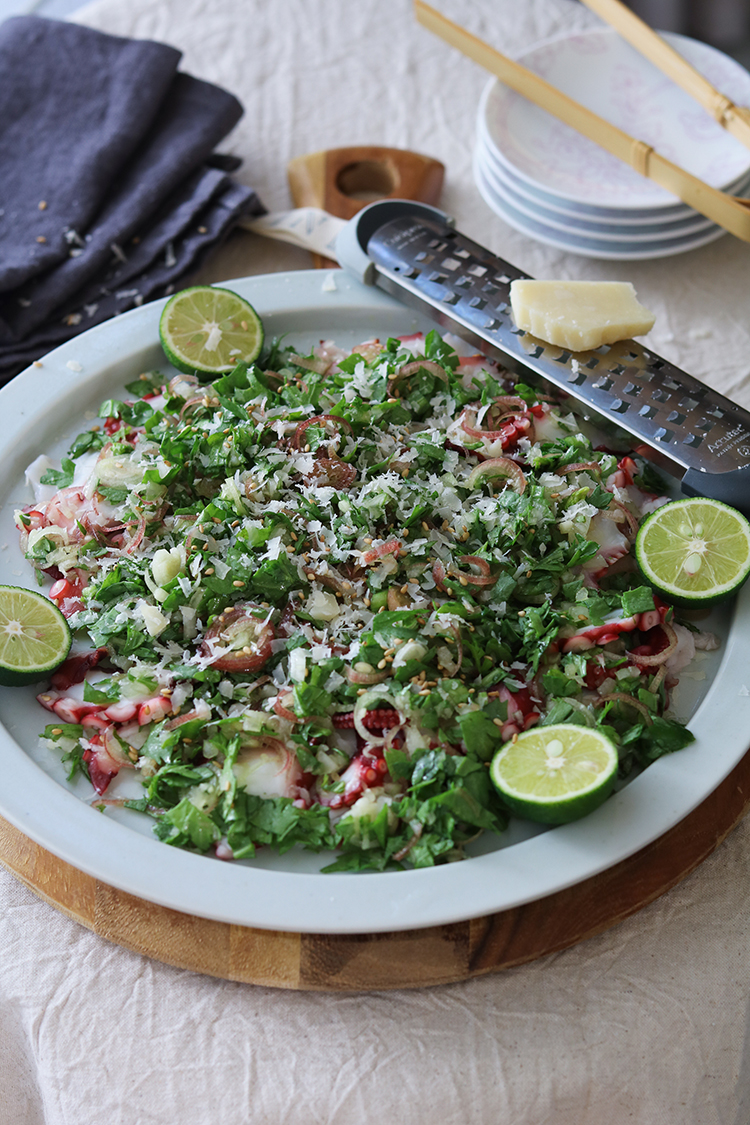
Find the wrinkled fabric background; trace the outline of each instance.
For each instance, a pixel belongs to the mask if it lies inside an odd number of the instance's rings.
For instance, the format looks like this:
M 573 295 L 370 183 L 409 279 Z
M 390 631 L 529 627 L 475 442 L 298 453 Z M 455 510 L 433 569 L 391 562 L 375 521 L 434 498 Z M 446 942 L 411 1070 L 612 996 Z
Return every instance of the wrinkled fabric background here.
M 470 982 L 425 990 L 346 995 L 283 992 L 220 981 L 178 971 L 107 944 L 42 903 L 4 871 L 0 875 L 0 1125 L 328 1125 L 441 1122 L 445 1125 L 603 1125 L 746 1125 L 750 1120 L 750 1047 L 747 1040 L 750 987 L 750 823 L 744 823 L 692 876 L 639 915 L 587 943 L 524 967 Z M 750 247 L 728 237 L 687 255 L 650 262 L 600 262 L 564 254 L 519 236 L 488 210 L 471 181 L 472 125 L 485 74 L 415 25 L 406 0 L 102 0 L 77 14 L 80 21 L 116 34 L 155 38 L 183 49 L 185 70 L 231 89 L 245 105 L 245 115 L 223 148 L 243 156 L 248 177 L 270 210 L 290 206 L 284 168 L 291 156 L 346 144 L 384 144 L 415 149 L 444 161 L 448 172 L 443 204 L 464 231 L 534 276 L 632 280 L 642 301 L 658 315 L 649 341 L 658 352 L 750 407 Z M 508 53 L 569 28 L 595 25 L 595 17 L 567 0 L 439 0 L 441 9 Z M 310 265 L 307 253 L 238 232 L 203 273 L 206 281 Z

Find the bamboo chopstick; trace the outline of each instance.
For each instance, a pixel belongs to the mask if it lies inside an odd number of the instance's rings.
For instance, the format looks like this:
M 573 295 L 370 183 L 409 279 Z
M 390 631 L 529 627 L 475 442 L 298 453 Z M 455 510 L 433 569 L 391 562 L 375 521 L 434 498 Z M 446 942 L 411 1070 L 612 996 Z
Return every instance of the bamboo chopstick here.
M 719 191 L 663 157 L 645 142 L 631 136 L 566 95 L 533 72 L 507 57 L 444 16 L 422 0 L 415 0 L 415 12 L 418 22 L 496 76 L 508 86 L 590 139 L 646 177 L 651 179 L 693 208 L 744 241 L 750 242 L 750 202 Z
M 582 0 L 585 5 L 613 28 L 638 51 L 704 107 L 716 121 L 750 149 L 750 110 L 746 107 L 738 106 L 718 90 L 677 51 L 619 0 Z

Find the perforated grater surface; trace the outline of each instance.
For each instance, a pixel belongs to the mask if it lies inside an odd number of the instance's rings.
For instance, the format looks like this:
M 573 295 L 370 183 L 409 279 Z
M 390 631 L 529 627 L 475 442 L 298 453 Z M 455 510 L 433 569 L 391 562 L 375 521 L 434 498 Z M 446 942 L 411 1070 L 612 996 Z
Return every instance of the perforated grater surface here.
M 436 319 L 441 324 L 527 380 L 541 379 L 569 398 L 576 412 L 630 436 L 629 446 L 680 478 L 684 493 L 721 499 L 750 515 L 750 413 L 636 342 L 628 341 L 583 353 L 574 353 L 546 344 L 515 326 L 510 312 L 510 282 L 528 276 L 454 229 L 446 215 L 433 208 L 404 201 L 385 201 L 366 208 L 347 225 L 336 244 L 339 261 L 350 272 Z

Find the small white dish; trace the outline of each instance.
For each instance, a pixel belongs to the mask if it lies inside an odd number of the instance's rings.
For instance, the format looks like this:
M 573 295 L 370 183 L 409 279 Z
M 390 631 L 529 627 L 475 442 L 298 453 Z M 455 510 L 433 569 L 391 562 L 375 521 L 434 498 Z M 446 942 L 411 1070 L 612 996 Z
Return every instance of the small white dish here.
M 545 222 L 533 210 L 521 209 L 508 193 L 490 182 L 480 162 L 474 161 L 474 178 L 480 193 L 490 208 L 516 230 L 535 240 L 588 258 L 614 260 L 644 260 L 672 256 L 695 249 L 714 241 L 726 234 L 725 230 L 712 224 L 708 230 L 682 237 L 664 237 L 650 241 L 636 241 L 625 231 L 620 238 L 602 238 L 585 234 Z
M 488 183 L 497 194 L 529 217 L 574 238 L 590 238 L 603 244 L 626 242 L 645 249 L 650 245 L 662 245 L 666 242 L 684 243 L 700 237 L 705 233 L 721 231 L 718 225 L 703 216 L 693 212 L 685 219 L 677 223 L 628 224 L 622 225 L 592 221 L 581 216 L 566 216 L 543 207 L 523 193 L 505 179 L 496 168 L 483 161 L 479 152 L 477 158 Z
M 633 136 L 653 146 L 663 156 L 721 191 L 750 170 L 750 152 L 672 81 L 608 27 L 567 35 L 532 47 L 517 60 L 562 91 Z M 675 197 L 595 144 L 498 81 L 493 79 L 485 92 L 480 109 L 493 150 L 521 178 L 555 196 L 588 205 L 629 210 L 669 208 L 675 206 Z M 750 104 L 750 75 L 740 64 L 707 44 L 667 32 L 664 38 L 728 97 L 740 105 Z
M 486 131 L 477 130 L 476 151 L 484 169 L 491 178 L 499 180 L 510 191 L 540 215 L 563 223 L 577 230 L 578 224 L 592 224 L 591 228 L 605 232 L 609 229 L 643 235 L 659 232 L 669 235 L 687 233 L 712 225 L 711 220 L 685 204 L 668 209 L 640 211 L 593 207 L 560 199 L 530 184 L 517 176 L 509 165 L 501 162 L 486 140 Z M 733 195 L 744 196 L 750 186 L 750 172 L 730 184 L 727 191 Z
M 147 817 L 126 809 L 93 810 L 90 785 L 71 786 L 58 757 L 38 741 L 48 717 L 36 701 L 34 688 L 0 689 L 0 814 L 37 843 L 89 875 L 145 900 L 218 921 L 291 932 L 368 933 L 426 927 L 493 913 L 554 893 L 603 871 L 652 842 L 691 812 L 723 780 L 745 753 L 750 720 L 747 668 L 750 664 L 750 584 L 732 609 L 718 610 L 704 626 L 723 636 L 722 650 L 703 659 L 706 678 L 681 684 L 681 710 L 697 740 L 681 752 L 659 760 L 586 819 L 548 832 L 515 820 L 504 837 L 483 836 L 472 859 L 435 868 L 392 873 L 322 875 L 318 870 L 329 858 L 293 852 L 279 858 L 263 849 L 255 860 L 229 863 L 171 848 L 153 838 Z M 59 457 L 105 397 L 127 395 L 120 387 L 148 368 L 166 367 L 158 341 L 158 321 L 164 302 L 157 301 L 104 323 L 61 346 L 0 390 L 0 462 L 3 467 L 0 491 L 0 583 L 34 586 L 34 578 L 20 551 L 12 512 L 31 501 L 23 470 L 41 451 Z M 282 334 L 299 350 L 327 337 L 349 346 L 368 337 L 406 334 L 435 325 L 376 289 L 363 287 L 340 271 L 302 271 L 226 281 L 226 285 L 248 299 L 262 316 L 269 338 Z

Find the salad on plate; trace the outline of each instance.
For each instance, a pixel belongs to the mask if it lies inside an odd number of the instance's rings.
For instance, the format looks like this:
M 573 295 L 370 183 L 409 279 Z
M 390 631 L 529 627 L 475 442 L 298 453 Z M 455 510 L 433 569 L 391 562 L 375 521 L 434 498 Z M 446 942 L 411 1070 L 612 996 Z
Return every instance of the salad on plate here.
M 37 698 L 52 715 L 43 737 L 75 774 L 89 777 L 95 806 L 124 805 L 154 819 L 154 833 L 166 843 L 232 861 L 252 858 L 259 847 L 337 852 L 327 871 L 386 870 L 458 861 L 478 834 L 503 832 L 510 814 L 488 768 L 500 750 L 533 728 L 572 726 L 594 730 L 616 748 L 619 781 L 693 740 L 670 709 L 671 691 L 697 650 L 718 644 L 658 598 L 636 569 L 632 547 L 642 519 L 667 501 L 662 483 L 647 463 L 607 450 L 605 441 L 557 402 L 480 356 L 463 356 L 436 332 L 365 342 L 348 352 L 325 340 L 305 355 L 271 342 L 256 359 L 204 383 L 191 374 L 142 373 L 79 434 L 59 468 L 43 456 L 30 467 L 36 502 L 15 514 L 25 555 L 44 579 L 76 638 L 75 649 Z

